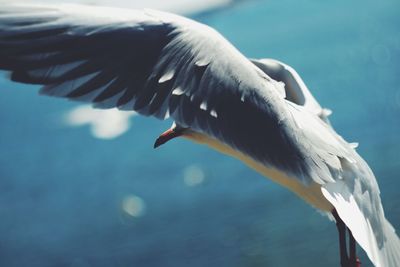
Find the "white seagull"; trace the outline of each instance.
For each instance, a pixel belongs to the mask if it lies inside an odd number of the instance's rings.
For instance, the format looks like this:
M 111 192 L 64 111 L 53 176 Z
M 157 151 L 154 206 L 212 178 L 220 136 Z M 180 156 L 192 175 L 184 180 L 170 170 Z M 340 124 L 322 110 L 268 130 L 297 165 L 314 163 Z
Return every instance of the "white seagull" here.
M 41 94 L 89 102 L 98 108 L 118 108 L 122 110 L 134 110 L 144 115 L 165 119 L 171 117 L 174 121 L 174 125 L 156 140 L 156 147 L 179 135 L 239 159 L 255 170 L 292 191 L 309 204 L 334 218 L 339 231 L 341 265 L 345 267 L 361 265 L 355 253 L 355 240 L 363 248 L 375 266 L 384 267 L 400 267 L 400 241 L 394 229 L 385 217 L 376 180 L 368 165 L 357 153 L 353 144 L 348 143 L 333 130 L 326 117 L 329 113 L 316 102 L 296 72 L 287 65 L 271 59 L 249 60 L 212 28 L 180 16 L 151 10 L 129 10 L 79 5 L 23 5 L 3 4 L 0 8 L 0 69 L 11 72 L 12 81 L 42 85 Z M 349 249 L 346 237 L 347 230 L 349 235 Z

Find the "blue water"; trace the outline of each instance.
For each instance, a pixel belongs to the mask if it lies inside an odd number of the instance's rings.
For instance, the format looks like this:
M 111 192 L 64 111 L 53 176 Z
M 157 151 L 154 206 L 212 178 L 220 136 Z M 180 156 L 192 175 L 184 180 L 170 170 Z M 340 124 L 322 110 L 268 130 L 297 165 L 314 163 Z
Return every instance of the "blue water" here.
M 286 190 L 261 177 L 237 161 L 184 140 L 175 140 L 158 150 L 152 150 L 154 139 L 171 124 L 153 119 L 134 117 L 132 129 L 122 137 L 109 141 L 95 139 L 89 135 L 88 128 L 70 128 L 63 125 L 60 118 L 77 104 L 63 100 L 37 96 L 36 90 L 31 87 L 12 83 L 0 78 L 0 267 L 32 266 L 36 267 L 57 266 L 85 267 L 90 266 L 200 266 L 339 266 L 335 225 Z M 399 155 L 400 147 L 400 4 L 398 0 L 360 1 L 274 0 L 258 1 L 240 4 L 230 9 L 200 15 L 198 19 L 216 28 L 249 57 L 269 57 L 279 59 L 292 65 L 301 75 L 320 103 L 334 111 L 331 120 L 337 130 L 349 141 L 360 142 L 359 152 L 368 162 L 377 176 L 387 217 L 400 232 L 400 159 Z M 124 197 L 135 194 L 146 203 L 145 213 L 139 218 L 128 216 L 121 207 Z M 183 181 L 183 172 L 186 166 L 197 165 L 205 174 L 204 183 L 190 188 Z M 363 266 L 371 266 L 363 253 Z

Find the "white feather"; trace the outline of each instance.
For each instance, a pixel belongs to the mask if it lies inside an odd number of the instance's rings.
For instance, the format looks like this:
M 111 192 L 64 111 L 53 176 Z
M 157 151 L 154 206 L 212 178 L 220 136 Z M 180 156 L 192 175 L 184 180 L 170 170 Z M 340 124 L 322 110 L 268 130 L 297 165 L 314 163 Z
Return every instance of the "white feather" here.
M 380 199 L 375 196 L 368 191 L 362 193 L 360 185 L 355 184 L 354 188 L 355 192 L 351 192 L 351 188 L 345 180 L 340 180 L 333 183 L 329 183 L 322 186 L 322 193 L 335 208 L 340 217 L 351 231 L 358 244 L 363 248 L 374 265 L 378 267 L 396 267 L 400 266 L 400 241 L 390 223 L 386 220 L 380 203 Z M 357 181 L 359 177 L 352 177 Z M 363 199 L 362 203 L 356 199 Z

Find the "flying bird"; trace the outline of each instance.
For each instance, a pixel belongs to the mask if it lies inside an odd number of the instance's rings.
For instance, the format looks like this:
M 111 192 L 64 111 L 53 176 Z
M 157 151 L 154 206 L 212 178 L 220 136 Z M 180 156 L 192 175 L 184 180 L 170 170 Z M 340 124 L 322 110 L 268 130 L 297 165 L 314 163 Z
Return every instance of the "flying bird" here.
M 134 110 L 143 115 L 156 117 L 162 119 L 173 118 L 174 124 L 155 141 L 155 148 L 174 138 L 183 137 L 239 159 L 258 172 L 292 191 L 309 204 L 323 212 L 335 220 L 339 234 L 341 267 L 361 266 L 356 254 L 356 241 L 376 267 L 400 267 L 400 241 L 394 229 L 385 217 L 377 182 L 370 168 L 355 150 L 355 145 L 347 142 L 335 132 L 328 120 L 329 110 L 323 109 L 313 97 L 298 74 L 288 65 L 272 59 L 249 60 L 215 30 L 205 25 L 177 15 L 151 10 L 130 10 L 79 5 L 23 5 L 3 4 L 0 8 L 0 68 L 11 73 L 11 81 L 42 85 L 40 94 L 93 103 L 94 108 L 118 108 L 122 110 Z

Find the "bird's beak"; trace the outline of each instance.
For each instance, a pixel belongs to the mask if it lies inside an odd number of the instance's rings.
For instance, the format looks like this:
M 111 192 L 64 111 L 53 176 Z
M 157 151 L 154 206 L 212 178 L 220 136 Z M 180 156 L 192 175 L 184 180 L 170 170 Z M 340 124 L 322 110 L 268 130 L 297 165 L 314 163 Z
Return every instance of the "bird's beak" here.
M 169 129 L 160 135 L 156 140 L 154 144 L 154 148 L 156 148 L 164 144 L 172 139 L 180 136 L 183 135 L 184 131 L 184 129 L 182 128 L 173 128 Z

